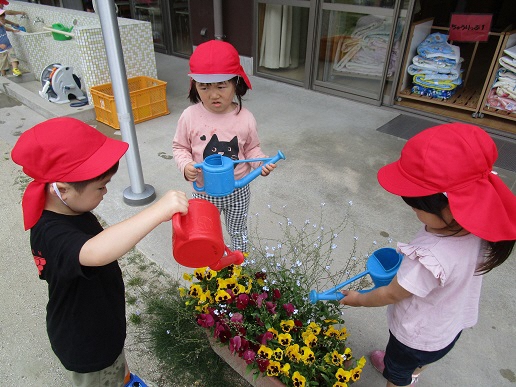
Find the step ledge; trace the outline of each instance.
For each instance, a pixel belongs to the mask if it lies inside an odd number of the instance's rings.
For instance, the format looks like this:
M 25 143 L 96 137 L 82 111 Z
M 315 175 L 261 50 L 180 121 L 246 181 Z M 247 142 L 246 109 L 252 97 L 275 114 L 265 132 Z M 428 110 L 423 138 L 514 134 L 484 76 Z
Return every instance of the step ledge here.
M 65 104 L 58 104 L 47 101 L 38 94 L 22 86 L 23 83 L 14 82 L 8 77 L 4 77 L 0 76 L 0 84 L 7 95 L 16 99 L 21 103 L 35 111 L 37 113 L 48 119 L 56 117 L 71 117 L 86 121 L 95 120 L 95 112 L 92 104 L 81 107 L 75 108 L 69 106 L 69 103 Z

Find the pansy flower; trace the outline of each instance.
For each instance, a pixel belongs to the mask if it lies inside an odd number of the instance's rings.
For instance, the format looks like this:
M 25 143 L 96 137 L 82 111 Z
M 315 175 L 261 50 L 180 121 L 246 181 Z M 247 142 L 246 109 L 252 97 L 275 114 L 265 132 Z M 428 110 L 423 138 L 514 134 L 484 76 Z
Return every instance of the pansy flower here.
M 296 387 L 305 387 L 306 383 L 306 378 L 303 376 L 297 371 L 295 371 L 292 377 L 293 385 Z

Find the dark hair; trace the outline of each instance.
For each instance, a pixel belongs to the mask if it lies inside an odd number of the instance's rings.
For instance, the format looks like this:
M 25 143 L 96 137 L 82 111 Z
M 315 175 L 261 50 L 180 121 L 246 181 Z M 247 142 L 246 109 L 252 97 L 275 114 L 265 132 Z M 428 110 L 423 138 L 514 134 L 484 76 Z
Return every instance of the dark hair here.
M 488 241 L 488 248 L 485 254 L 485 260 L 476 270 L 477 275 L 482 275 L 487 273 L 504 262 L 508 258 L 512 251 L 515 243 L 514 239 L 513 241 L 495 241 L 497 242 Z M 449 205 L 448 198 L 442 193 L 441 193 L 420 197 L 401 197 L 409 206 L 426 212 L 438 216 L 441 220 L 445 221 L 442 215 L 442 211 Z M 445 222 L 452 231 L 460 232 L 464 229 L 455 220 L 449 224 Z M 458 226 L 458 230 L 453 229 Z
M 228 81 L 234 84 L 235 90 L 235 94 L 237 98 L 239 107 L 237 113 L 241 111 L 242 105 L 242 97 L 245 95 L 249 88 L 245 82 L 241 77 L 237 76 Z M 189 92 L 188 97 L 191 103 L 197 103 L 201 102 L 201 100 L 196 87 L 197 82 L 191 78 L 190 88 Z
M 79 193 L 83 192 L 87 185 L 93 182 L 101 180 L 108 176 L 112 176 L 113 175 L 117 172 L 119 165 L 119 161 L 117 161 L 114 165 L 105 172 L 98 176 L 88 180 L 76 182 L 70 182 L 66 183 L 71 186 Z

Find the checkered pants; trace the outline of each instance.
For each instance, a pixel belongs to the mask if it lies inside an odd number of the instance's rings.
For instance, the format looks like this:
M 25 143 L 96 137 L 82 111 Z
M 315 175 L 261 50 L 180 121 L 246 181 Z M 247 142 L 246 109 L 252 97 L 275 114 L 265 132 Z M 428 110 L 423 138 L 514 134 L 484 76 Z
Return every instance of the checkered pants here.
M 235 189 L 231 194 L 221 197 L 216 197 L 204 194 L 201 194 L 194 192 L 193 197 L 207 200 L 214 204 L 224 216 L 225 219 L 226 229 L 231 239 L 231 249 L 247 252 L 248 231 L 247 230 L 247 218 L 251 195 L 249 185 L 245 185 L 244 187 Z

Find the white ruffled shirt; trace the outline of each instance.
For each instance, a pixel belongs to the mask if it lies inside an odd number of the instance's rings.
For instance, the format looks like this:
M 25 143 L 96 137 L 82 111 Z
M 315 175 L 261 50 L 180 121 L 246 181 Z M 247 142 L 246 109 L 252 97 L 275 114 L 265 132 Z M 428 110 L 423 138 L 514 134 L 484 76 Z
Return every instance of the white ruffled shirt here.
M 405 255 L 397 274 L 398 284 L 414 295 L 387 307 L 388 326 L 391 332 L 400 342 L 412 348 L 425 351 L 434 351 L 442 349 L 449 345 L 461 330 L 474 326 L 478 319 L 478 308 L 482 282 L 482 276 L 474 275 L 476 269 L 483 260 L 484 242 L 473 234 L 457 237 L 431 234 L 423 228 L 410 244 L 398 243 L 398 250 Z

